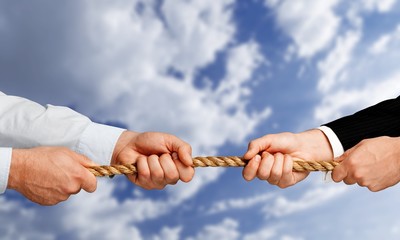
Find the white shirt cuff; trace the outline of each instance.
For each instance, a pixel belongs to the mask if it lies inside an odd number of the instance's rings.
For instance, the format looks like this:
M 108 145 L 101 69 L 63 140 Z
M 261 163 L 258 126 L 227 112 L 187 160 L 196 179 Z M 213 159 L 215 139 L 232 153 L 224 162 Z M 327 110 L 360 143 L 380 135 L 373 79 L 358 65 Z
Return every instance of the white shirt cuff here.
M 12 155 L 12 148 L 0 148 L 0 194 L 2 194 L 6 191 L 8 183 L 9 174 L 10 168 L 11 159 Z
M 336 158 L 340 156 L 344 153 L 344 149 L 339 139 L 332 129 L 326 126 L 321 126 L 317 128 L 322 131 L 328 139 L 330 143 L 331 147 L 333 151 L 334 158 Z
M 98 164 L 103 165 L 109 165 L 111 161 L 112 155 L 116 144 L 120 136 L 125 129 L 110 126 L 96 123 L 92 122 L 88 126 L 83 132 L 77 145 L 75 151 L 82 154 L 86 156 Z

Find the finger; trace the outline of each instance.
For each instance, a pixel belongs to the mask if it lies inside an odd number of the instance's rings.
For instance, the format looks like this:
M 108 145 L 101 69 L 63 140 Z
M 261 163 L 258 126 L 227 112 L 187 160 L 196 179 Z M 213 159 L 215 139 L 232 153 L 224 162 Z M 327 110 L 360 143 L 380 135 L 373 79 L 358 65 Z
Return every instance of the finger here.
M 174 162 L 169 154 L 162 154 L 160 158 L 160 163 L 162 168 L 164 172 L 165 179 L 168 184 L 176 184 L 176 183 L 179 179 L 179 173 Z
M 89 171 L 87 169 L 83 169 L 83 174 L 82 172 L 83 180 L 81 184 L 81 188 L 87 192 L 90 193 L 94 192 L 97 188 L 97 180 L 95 176 Z
M 137 167 L 138 171 L 137 176 L 137 180 L 136 184 L 146 189 L 150 189 L 154 188 L 154 185 L 152 181 L 151 180 L 150 174 L 150 170 L 148 165 L 147 158 L 143 156 L 140 156 L 137 161 Z
M 250 181 L 254 179 L 256 177 L 258 169 L 260 165 L 261 161 L 261 156 L 257 154 L 256 156 L 252 158 L 244 168 L 242 172 L 242 174 L 245 180 Z
M 347 156 L 347 154 L 345 153 L 340 156 L 334 159 L 334 161 L 339 163 L 343 162 L 343 161 Z
M 282 176 L 279 182 L 279 187 L 283 187 L 282 188 L 290 186 L 294 184 L 295 182 L 293 171 L 293 161 L 291 156 L 289 155 L 284 155 L 283 161 Z
M 94 192 L 97 188 L 97 180 L 95 176 L 88 170 L 87 171 L 86 167 L 94 166 L 98 165 L 98 164 L 94 162 L 84 155 L 80 154 L 74 152 L 75 156 L 75 157 L 81 165 L 82 166 L 80 174 L 80 182 L 81 180 L 80 188 L 90 193 Z M 79 188 L 75 194 L 79 192 L 80 190 Z
M 276 153 L 274 156 L 275 160 L 271 170 L 270 178 L 269 176 L 268 182 L 274 185 L 277 185 L 281 179 L 283 170 L 283 165 L 284 155 L 281 153 Z
M 95 166 L 99 165 L 93 161 L 86 156 L 81 154 L 75 153 L 76 154 L 75 159 L 77 159 L 79 163 L 85 167 Z
M 171 152 L 177 152 L 178 154 L 179 160 L 187 166 L 193 166 L 192 153 L 192 149 L 190 145 L 182 140 L 174 136 L 171 136 L 171 137 L 167 139 L 172 142 L 166 144 L 172 146 Z
M 187 166 L 182 163 L 178 158 L 173 155 L 172 159 L 174 162 L 178 171 L 180 180 L 184 181 L 182 182 L 187 182 L 191 181 L 194 175 L 195 171 L 193 167 Z
M 150 177 L 155 184 L 158 185 L 165 185 L 164 176 L 164 172 L 160 164 L 158 156 L 154 155 L 151 155 L 147 160 L 149 168 L 150 173 Z
M 243 158 L 248 160 L 253 158 L 259 153 L 263 151 L 269 147 L 271 143 L 270 138 L 271 137 L 266 136 L 253 140 L 249 143 L 247 152 L 244 154 Z
M 346 169 L 345 164 L 340 164 L 333 169 L 332 174 L 332 180 L 336 182 L 340 182 L 341 181 L 347 177 L 347 167 Z
M 344 183 L 348 185 L 352 185 L 356 183 L 357 181 L 353 178 L 349 176 L 348 176 L 344 178 L 343 181 Z
M 262 158 L 257 172 L 257 177 L 261 180 L 268 180 L 268 179 L 270 176 L 271 170 L 275 160 L 273 155 L 268 153 L 269 152 L 265 152 L 262 154 Z

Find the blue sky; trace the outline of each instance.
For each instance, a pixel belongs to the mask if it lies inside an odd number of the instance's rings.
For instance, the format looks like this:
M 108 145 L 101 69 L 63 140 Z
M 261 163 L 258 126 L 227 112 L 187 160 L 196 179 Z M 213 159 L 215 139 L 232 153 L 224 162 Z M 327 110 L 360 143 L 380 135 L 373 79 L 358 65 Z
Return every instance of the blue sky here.
M 236 1 L 232 0 L 178 0 L 52 1 L 0 1 L 0 90 L 8 94 L 22 96 L 44 104 L 69 106 L 99 122 L 123 126 L 136 131 L 161 131 L 175 134 L 191 144 L 195 155 L 243 155 L 249 141 L 265 134 L 286 131 L 297 132 L 312 128 L 385 99 L 398 96 L 400 88 L 400 4 L 394 0 L 321 1 L 295 0 Z M 41 207 L 31 203 L 10 190 L 0 197 L 0 235 L 6 239 L 191 239 L 274 239 L 289 240 L 312 239 L 400 239 L 400 222 L 397 211 L 400 194 L 397 186 L 378 193 L 372 193 L 363 188 L 324 181 L 324 173 L 314 173 L 298 185 L 283 190 L 261 181 L 244 182 L 240 169 L 196 169 L 195 179 L 187 184 L 180 183 L 160 191 L 147 191 L 132 185 L 123 177 L 99 180 L 98 189 L 94 194 L 81 193 L 54 207 Z

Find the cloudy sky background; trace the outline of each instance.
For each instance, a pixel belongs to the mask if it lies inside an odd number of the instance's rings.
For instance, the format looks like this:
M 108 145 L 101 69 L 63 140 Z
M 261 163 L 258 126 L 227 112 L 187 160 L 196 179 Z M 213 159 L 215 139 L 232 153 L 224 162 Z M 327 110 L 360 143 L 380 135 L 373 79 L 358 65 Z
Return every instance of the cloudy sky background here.
M 299 132 L 319 125 L 386 99 L 398 96 L 400 91 L 400 4 L 394 0 L 321 1 L 301 0 L 183 0 L 145 1 L 133 0 L 9 1 L 0 1 L 0 90 L 8 94 L 22 96 L 44 104 L 69 106 L 99 122 L 122 126 L 137 131 L 162 131 L 174 134 L 193 145 L 193 155 L 243 155 L 249 141 L 265 134 L 286 131 Z M 17 193 L 10 191 L 0 197 L 0 236 L 9 239 L 170 239 L 280 239 L 285 240 L 318 239 L 399 239 L 398 201 L 400 194 L 397 186 L 378 193 L 371 193 L 367 189 L 324 181 L 324 173 L 315 173 L 298 185 L 283 190 L 260 181 L 246 182 L 241 178 L 241 169 L 197 169 L 193 182 L 169 187 L 161 191 L 146 191 L 132 185 L 123 177 L 99 179 L 98 190 L 92 194 L 81 193 L 54 207 L 40 207 L 25 200 Z

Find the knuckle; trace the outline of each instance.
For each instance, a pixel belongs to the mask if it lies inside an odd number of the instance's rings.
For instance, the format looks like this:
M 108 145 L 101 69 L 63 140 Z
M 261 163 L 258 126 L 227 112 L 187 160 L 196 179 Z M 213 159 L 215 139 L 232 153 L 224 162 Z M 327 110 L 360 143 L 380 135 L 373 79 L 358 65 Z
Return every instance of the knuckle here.
M 364 187 L 368 187 L 368 183 L 364 180 L 359 180 L 361 181 L 357 181 L 359 186 Z
M 65 191 L 62 191 L 68 195 L 75 194 L 80 191 L 80 184 L 75 183 L 77 182 L 73 182 L 71 183 L 66 185 L 63 190 Z
M 279 183 L 277 186 L 282 189 L 288 188 L 289 187 L 293 185 L 294 184 L 286 183 Z
M 146 190 L 152 190 L 153 188 L 149 186 L 145 185 L 142 185 L 141 187 Z
M 171 172 L 166 178 L 167 182 L 170 184 L 178 181 L 179 179 L 179 174 L 176 172 Z
M 164 189 L 166 185 L 157 185 L 155 188 L 155 189 L 160 190 Z
M 144 182 L 144 183 L 140 181 L 141 182 L 137 183 L 137 185 L 146 190 L 151 190 L 157 188 L 150 182 Z
M 277 170 L 273 169 L 271 171 L 271 175 L 270 177 L 274 179 L 280 179 L 282 176 L 282 171 Z
M 51 204 L 52 205 L 54 205 L 61 202 L 68 200 L 68 198 L 71 196 L 68 194 L 63 194 L 59 195 L 56 199 L 52 199 Z
M 363 182 L 365 181 L 364 176 L 361 171 L 356 171 L 358 170 L 354 171 L 353 175 L 355 180 L 357 180 L 359 182 Z
M 150 172 L 145 170 L 141 170 L 143 171 L 138 172 L 139 178 L 146 179 L 148 180 L 150 177 Z
M 379 190 L 380 189 L 374 186 L 368 186 L 368 189 L 372 192 L 378 192 Z
M 347 161 L 347 166 L 349 170 L 350 171 L 354 171 L 352 172 L 356 171 L 358 163 L 357 165 L 357 159 L 353 157 L 349 157 Z
M 269 172 L 262 168 L 260 168 L 257 173 L 257 177 L 262 180 L 267 180 L 270 176 Z
M 249 150 L 250 149 L 255 148 L 257 144 L 256 145 L 256 140 L 251 140 L 248 145 Z
M 176 185 L 177 184 L 179 180 L 175 180 L 177 181 L 173 181 L 167 184 L 171 185 Z
M 155 170 L 152 175 L 152 178 L 157 181 L 162 181 L 164 178 L 164 172 L 161 170 Z
M 188 174 L 183 174 L 185 175 L 180 176 L 180 180 L 186 183 L 191 181 L 193 178 L 194 174 L 194 170 L 192 171 Z
M 267 180 L 271 185 L 278 185 L 279 184 L 279 180 L 278 179 L 270 178 Z

